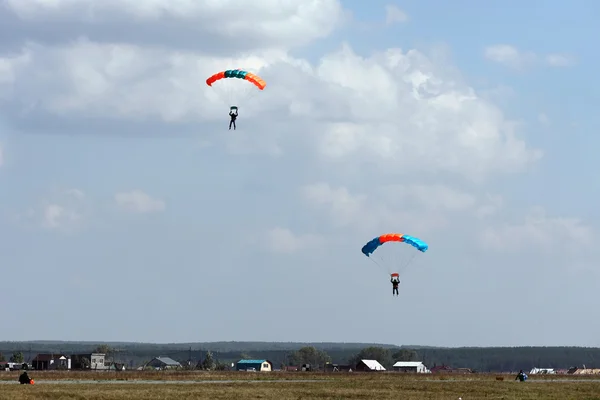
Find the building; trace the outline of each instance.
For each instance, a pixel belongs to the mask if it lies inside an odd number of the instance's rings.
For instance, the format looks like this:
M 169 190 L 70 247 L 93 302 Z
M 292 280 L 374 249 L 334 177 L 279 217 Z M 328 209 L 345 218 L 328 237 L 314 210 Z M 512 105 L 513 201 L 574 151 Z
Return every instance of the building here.
M 352 372 L 352 367 L 349 365 L 345 365 L 329 363 L 325 363 L 325 371 L 328 372 Z
M 40 353 L 33 359 L 31 363 L 33 368 L 37 370 L 43 370 L 64 369 L 66 370 L 71 369 L 71 357 L 65 355 L 59 354 L 48 354 Z
M 9 371 L 15 370 L 15 366 L 18 365 L 20 366 L 21 365 L 13 362 L 1 361 L 0 362 L 0 370 L 4 370 Z
M 181 367 L 181 365 L 178 361 L 171 359 L 173 358 L 159 356 L 149 361 L 146 365 L 148 367 L 153 367 L 159 369 L 170 369 L 177 368 Z
M 236 365 L 236 371 L 255 371 L 268 372 L 273 370 L 272 363 L 268 360 L 239 360 Z
M 356 371 L 385 371 L 386 369 L 376 360 L 371 360 L 361 359 L 357 364 L 355 368 Z
M 432 373 L 422 362 L 418 361 L 397 361 L 393 366 L 394 371 L 402 372 L 421 373 Z
M 71 355 L 72 363 L 72 368 L 82 370 L 86 369 L 95 370 L 105 370 L 110 369 L 105 360 L 106 356 L 104 353 L 81 353 Z
M 570 368 L 567 373 L 569 374 L 580 375 L 595 375 L 600 374 L 600 369 L 596 369 L 594 368 L 590 369 L 583 366 L 583 368 L 573 367 Z
M 556 374 L 556 371 L 552 368 L 532 368 L 530 371 L 530 375 L 537 374 Z

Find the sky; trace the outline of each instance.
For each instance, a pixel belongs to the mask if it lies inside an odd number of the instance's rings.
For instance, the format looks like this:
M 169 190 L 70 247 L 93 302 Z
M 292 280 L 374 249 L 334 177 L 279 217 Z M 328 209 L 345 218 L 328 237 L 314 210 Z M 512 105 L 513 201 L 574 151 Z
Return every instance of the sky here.
M 443 346 L 600 345 L 600 321 L 592 316 L 600 272 L 597 160 L 600 84 L 596 77 L 600 57 L 591 45 L 600 32 L 594 17 L 600 12 L 600 3 L 591 0 L 557 1 L 415 1 L 263 0 L 251 4 L 244 0 L 27 0 L 0 0 L 0 263 L 2 274 L 1 340 L 77 340 L 165 342 L 218 341 L 336 341 Z M 429 243 L 425 254 L 405 243 L 386 243 L 367 259 L 360 249 L 374 237 L 391 232 L 415 236 Z M 268 86 L 262 91 L 243 79 L 222 80 L 209 87 L 205 82 L 212 73 L 242 67 L 262 77 Z M 401 272 L 400 296 L 393 296 L 388 273 Z M 240 107 L 236 130 L 228 130 L 230 104 Z

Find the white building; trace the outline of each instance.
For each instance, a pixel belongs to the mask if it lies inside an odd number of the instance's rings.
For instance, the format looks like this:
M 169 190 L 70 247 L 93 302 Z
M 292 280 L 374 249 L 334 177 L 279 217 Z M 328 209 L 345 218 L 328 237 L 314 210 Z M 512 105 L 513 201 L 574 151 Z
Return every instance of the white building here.
M 530 372 L 530 375 L 537 374 L 556 374 L 555 370 L 552 368 L 532 368 Z
M 404 372 L 423 373 L 432 373 L 422 362 L 418 361 L 397 361 L 393 366 L 394 371 Z

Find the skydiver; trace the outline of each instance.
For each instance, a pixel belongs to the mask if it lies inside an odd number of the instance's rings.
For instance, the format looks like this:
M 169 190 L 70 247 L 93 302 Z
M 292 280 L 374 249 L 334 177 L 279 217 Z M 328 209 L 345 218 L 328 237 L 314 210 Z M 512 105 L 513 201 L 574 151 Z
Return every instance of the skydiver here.
M 233 109 L 231 110 L 230 111 L 229 115 L 231 119 L 230 122 L 229 126 L 229 130 L 231 130 L 232 123 L 235 131 L 236 129 L 236 124 L 235 122 L 238 115 L 238 111 L 236 107 L 235 112 L 234 114 Z
M 515 379 L 516 380 L 520 380 L 518 381 L 524 382 L 528 378 L 526 374 L 523 370 L 520 370 L 518 374 Z
M 399 278 L 395 277 L 392 277 L 390 281 L 392 283 L 393 287 L 393 295 L 395 294 L 397 297 L 398 293 L 398 287 L 400 282 Z
M 19 377 L 18 381 L 19 379 L 20 384 L 31 384 L 31 379 L 28 374 L 27 371 L 24 371 Z

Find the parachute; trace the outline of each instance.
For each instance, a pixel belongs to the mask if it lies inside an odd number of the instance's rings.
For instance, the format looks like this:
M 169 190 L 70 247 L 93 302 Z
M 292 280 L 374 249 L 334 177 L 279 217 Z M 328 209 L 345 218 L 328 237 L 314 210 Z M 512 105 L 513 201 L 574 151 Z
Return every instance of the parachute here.
M 206 79 L 206 84 L 213 89 L 214 93 L 225 103 L 232 108 L 237 108 L 241 104 L 247 103 L 250 98 L 266 88 L 266 83 L 262 78 L 248 71 L 239 69 L 231 69 L 218 72 L 212 75 Z
M 415 237 L 398 233 L 389 233 L 376 237 L 365 244 L 362 248 L 361 252 L 377 265 L 386 269 L 389 274 L 398 277 L 398 271 L 404 270 L 413 260 L 419 253 L 425 253 L 429 247 L 427 243 L 420 239 Z M 399 246 L 396 244 L 391 244 L 393 241 L 404 246 Z M 379 259 L 381 263 L 377 262 L 375 258 Z M 392 245 L 382 246 L 388 243 Z
M 213 75 L 206 80 L 207 85 L 210 86 L 217 81 L 222 79 L 229 78 L 236 78 L 246 80 L 252 83 L 261 90 L 265 89 L 266 85 L 265 81 L 261 78 L 247 71 L 239 69 L 232 70 L 227 70 L 219 72 Z

